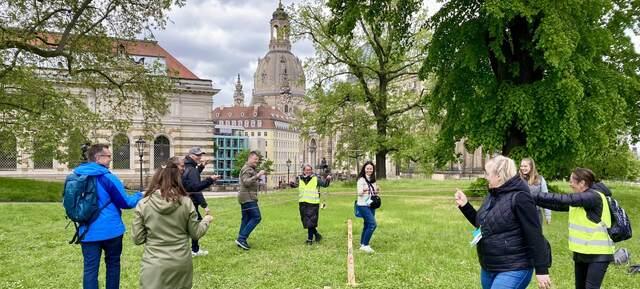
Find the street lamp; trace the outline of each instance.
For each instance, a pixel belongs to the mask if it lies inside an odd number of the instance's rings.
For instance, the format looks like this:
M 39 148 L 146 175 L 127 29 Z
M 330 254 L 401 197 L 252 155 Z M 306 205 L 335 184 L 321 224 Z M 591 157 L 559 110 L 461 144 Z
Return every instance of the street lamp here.
M 291 181 L 290 180 L 289 176 L 290 174 L 290 169 L 291 163 L 292 163 L 290 159 L 289 158 L 286 162 L 287 168 L 287 182 Z
M 143 158 L 145 146 L 146 143 L 142 137 L 141 135 L 138 140 L 135 143 L 137 151 L 138 151 L 140 164 L 140 191 L 143 191 Z

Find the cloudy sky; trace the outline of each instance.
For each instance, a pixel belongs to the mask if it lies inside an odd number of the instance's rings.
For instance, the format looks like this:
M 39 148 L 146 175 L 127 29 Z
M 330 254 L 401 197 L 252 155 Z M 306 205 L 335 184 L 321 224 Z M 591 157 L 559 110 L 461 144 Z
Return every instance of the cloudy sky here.
M 278 5 L 278 0 L 187 0 L 186 6 L 179 8 L 174 8 L 170 13 L 170 21 L 164 31 L 155 31 L 154 34 L 160 45 L 172 54 L 199 77 L 212 80 L 215 88 L 222 89 L 214 98 L 214 106 L 232 104 L 235 80 L 239 72 L 244 85 L 245 101 L 249 103 L 253 86 L 253 77 L 257 64 L 258 58 L 264 56 L 268 50 L 269 35 L 271 15 Z M 303 61 L 313 55 L 313 48 L 310 42 L 306 41 L 293 43 L 293 53 Z M 433 0 L 425 0 L 431 15 L 442 5 Z M 300 0 L 282 0 L 284 6 L 300 3 Z M 638 52 L 640 41 L 634 41 Z

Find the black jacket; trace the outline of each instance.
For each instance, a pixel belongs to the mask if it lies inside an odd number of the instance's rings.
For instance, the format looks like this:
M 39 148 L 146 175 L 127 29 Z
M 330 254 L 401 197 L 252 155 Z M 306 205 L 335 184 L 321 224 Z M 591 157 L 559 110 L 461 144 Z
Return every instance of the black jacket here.
M 564 194 L 551 192 L 539 194 L 533 194 L 533 198 L 538 206 L 557 211 L 568 211 L 570 206 L 575 207 L 580 207 L 584 208 L 587 214 L 587 218 L 594 223 L 600 223 L 603 209 L 602 197 L 596 192 L 600 192 L 607 196 L 612 196 L 611 191 L 602 183 L 597 183 L 585 192 Z M 598 262 L 607 262 L 613 260 L 611 254 L 583 254 L 574 252 L 574 260 L 585 263 Z
M 196 164 L 196 162 L 187 156 L 186 156 L 184 160 L 185 168 L 182 178 L 182 182 L 185 189 L 188 193 L 194 204 L 194 205 L 199 206 L 206 208 L 208 205 L 202 193 L 202 191 L 213 184 L 214 182 L 212 179 L 208 178 L 202 181 L 200 175 L 204 168 L 204 166 Z
M 509 271 L 534 267 L 538 276 L 548 274 L 548 269 L 551 265 L 551 255 L 550 248 L 543 236 L 540 222 L 534 201 L 529 192 L 528 186 L 519 176 L 515 176 L 498 188 L 490 189 L 490 194 L 484 201 L 478 212 L 468 203 L 460 209 L 473 226 L 481 228 L 482 238 L 477 245 L 478 256 L 481 266 L 486 270 L 496 272 Z

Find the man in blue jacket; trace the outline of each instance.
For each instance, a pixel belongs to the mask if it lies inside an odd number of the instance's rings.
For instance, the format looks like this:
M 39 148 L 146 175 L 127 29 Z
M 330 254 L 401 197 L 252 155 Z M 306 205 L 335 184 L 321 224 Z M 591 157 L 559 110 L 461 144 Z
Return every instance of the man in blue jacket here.
M 80 165 L 74 169 L 74 174 L 95 176 L 98 196 L 98 207 L 103 207 L 95 221 L 87 226 L 81 226 L 78 232 L 80 236 L 87 231 L 81 242 L 82 251 L 84 262 L 83 289 L 98 289 L 98 274 L 102 251 L 105 253 L 106 275 L 106 289 L 118 289 L 120 280 L 120 259 L 122 251 L 122 240 L 125 229 L 121 216 L 121 209 L 127 209 L 134 208 L 143 196 L 141 192 L 131 195 L 127 194 L 121 181 L 109 171 L 108 167 L 113 156 L 107 144 L 95 144 L 90 147 L 88 151 L 89 162 Z

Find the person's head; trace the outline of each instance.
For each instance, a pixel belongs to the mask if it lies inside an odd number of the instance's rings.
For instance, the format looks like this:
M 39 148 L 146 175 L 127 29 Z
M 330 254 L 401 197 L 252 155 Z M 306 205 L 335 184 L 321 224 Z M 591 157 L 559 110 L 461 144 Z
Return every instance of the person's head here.
M 112 159 L 112 154 L 109 149 L 109 145 L 105 144 L 95 144 L 90 146 L 87 152 L 87 155 L 90 162 L 94 162 L 104 166 L 108 167 Z
M 508 180 L 515 176 L 517 173 L 515 162 L 510 158 L 499 155 L 489 160 L 485 165 L 485 175 L 488 182 L 489 188 L 496 188 L 501 186 Z
M 570 186 L 574 192 L 583 192 L 590 188 L 596 181 L 595 175 L 590 169 L 584 168 L 578 168 L 573 169 L 569 182 Z
M 520 164 L 520 168 L 519 173 L 522 178 L 527 181 L 529 185 L 537 184 L 538 182 L 539 176 L 534 160 L 530 158 L 523 158 Z
M 362 177 L 369 180 L 371 182 L 375 182 L 375 166 L 372 161 L 368 161 L 363 164 L 363 165 L 358 176 L 359 178 Z
M 311 165 L 307 164 L 306 163 L 303 167 L 303 175 L 305 176 L 309 176 L 313 174 L 313 167 Z
M 251 151 L 249 154 L 247 161 L 247 164 L 253 167 L 256 167 L 259 161 L 260 157 L 257 151 Z
M 202 157 L 205 153 L 200 147 L 193 147 L 189 150 L 188 154 L 189 158 L 190 158 L 196 162 L 200 162 Z
M 184 169 L 184 162 L 182 158 L 178 157 L 172 157 L 166 161 L 163 166 L 156 171 L 146 192 L 145 193 L 145 197 L 150 195 L 155 191 L 159 190 L 163 198 L 168 201 L 179 201 L 183 196 L 187 196 L 186 190 L 184 188 L 181 180 L 182 172 Z

